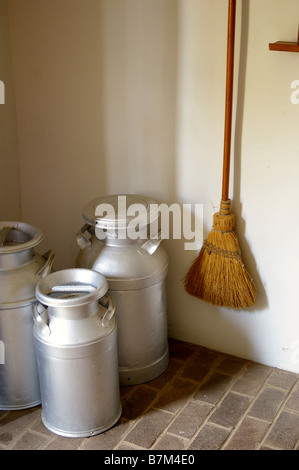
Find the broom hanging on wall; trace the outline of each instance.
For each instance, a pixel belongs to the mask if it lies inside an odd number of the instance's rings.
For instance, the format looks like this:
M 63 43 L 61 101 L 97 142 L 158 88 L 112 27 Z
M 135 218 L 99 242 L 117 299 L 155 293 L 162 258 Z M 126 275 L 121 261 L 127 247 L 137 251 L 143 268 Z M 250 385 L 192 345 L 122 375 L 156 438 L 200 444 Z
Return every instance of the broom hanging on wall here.
M 190 268 L 185 278 L 185 289 L 189 294 L 212 304 L 234 308 L 246 308 L 255 304 L 255 290 L 251 278 L 246 270 L 242 260 L 237 237 L 234 230 L 235 224 L 235 214 L 231 212 L 231 201 L 229 197 L 229 183 L 231 136 L 232 108 L 234 60 L 235 20 L 236 0 L 229 0 L 228 13 L 227 54 L 226 85 L 225 116 L 224 143 L 222 189 L 222 198 L 220 204 L 220 211 L 213 215 L 213 227 L 204 243 L 200 252 Z

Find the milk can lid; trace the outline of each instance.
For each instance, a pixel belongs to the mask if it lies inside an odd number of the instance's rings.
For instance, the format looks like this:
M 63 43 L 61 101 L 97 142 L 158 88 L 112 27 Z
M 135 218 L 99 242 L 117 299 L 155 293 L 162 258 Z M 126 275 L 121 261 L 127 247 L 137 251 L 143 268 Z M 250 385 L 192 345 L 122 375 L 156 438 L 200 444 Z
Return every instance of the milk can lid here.
M 72 268 L 54 272 L 39 281 L 36 287 L 36 298 L 43 304 L 54 307 L 60 306 L 63 307 L 70 307 L 83 305 L 91 302 L 96 301 L 104 296 L 108 290 L 108 283 L 105 277 L 101 274 L 92 270 L 81 268 Z
M 148 225 L 159 217 L 158 204 L 152 199 L 146 196 L 130 194 L 121 194 L 119 195 L 110 195 L 94 199 L 88 203 L 83 208 L 83 218 L 89 223 L 97 227 L 107 229 L 126 228 L 131 221 L 137 222 L 142 226 Z
M 44 233 L 38 228 L 31 225 L 27 223 L 15 221 L 0 221 L 0 254 L 5 254 L 18 252 L 26 250 L 32 248 L 38 244 L 42 241 L 44 237 Z

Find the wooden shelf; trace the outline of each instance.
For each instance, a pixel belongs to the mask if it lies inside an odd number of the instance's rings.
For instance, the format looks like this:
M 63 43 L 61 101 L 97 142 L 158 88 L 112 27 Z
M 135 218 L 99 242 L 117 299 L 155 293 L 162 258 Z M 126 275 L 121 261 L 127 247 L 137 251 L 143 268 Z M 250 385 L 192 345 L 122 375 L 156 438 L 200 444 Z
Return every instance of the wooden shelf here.
M 269 44 L 269 49 L 273 51 L 277 51 L 294 52 L 299 52 L 299 44 L 295 42 L 291 42 L 279 41 L 278 42 L 272 43 Z
M 278 41 L 274 43 L 270 43 L 269 45 L 269 49 L 273 51 L 277 51 L 294 52 L 299 52 L 299 28 L 298 30 L 298 36 L 297 43 L 295 42 Z

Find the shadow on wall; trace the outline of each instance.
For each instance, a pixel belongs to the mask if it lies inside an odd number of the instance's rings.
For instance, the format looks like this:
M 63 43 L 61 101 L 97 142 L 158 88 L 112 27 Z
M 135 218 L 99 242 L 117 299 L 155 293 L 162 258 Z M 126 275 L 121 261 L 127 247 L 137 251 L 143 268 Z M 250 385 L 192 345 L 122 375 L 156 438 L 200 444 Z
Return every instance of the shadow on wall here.
M 176 256 L 169 257 L 169 270 L 167 278 L 167 289 L 168 333 L 170 338 L 177 339 L 200 345 L 218 351 L 225 351 L 229 354 L 245 357 L 254 357 L 256 352 L 255 342 L 244 323 L 244 318 L 253 315 L 258 315 L 263 308 L 263 303 L 259 301 L 256 306 L 246 310 L 237 310 L 229 309 L 206 303 L 202 300 L 189 295 L 184 289 L 184 277 L 188 270 L 196 255 L 195 251 L 184 251 L 184 240 L 165 240 L 164 248 L 171 253 L 176 253 Z M 258 298 L 261 293 L 257 292 Z
M 237 221 L 236 224 L 236 230 L 244 263 L 253 280 L 256 287 L 257 294 L 256 301 L 256 305 L 247 311 L 260 311 L 266 308 L 268 304 L 266 293 L 264 287 L 257 270 L 255 261 L 245 236 L 246 223 L 242 216 L 241 189 L 242 140 L 244 107 L 245 85 L 247 65 L 248 49 L 249 12 L 249 0 L 244 0 L 240 3 L 242 4 L 241 23 L 240 54 L 239 62 L 238 79 L 236 85 L 237 89 L 236 100 L 236 114 L 234 136 L 234 174 L 233 197 L 232 209 L 236 214 Z

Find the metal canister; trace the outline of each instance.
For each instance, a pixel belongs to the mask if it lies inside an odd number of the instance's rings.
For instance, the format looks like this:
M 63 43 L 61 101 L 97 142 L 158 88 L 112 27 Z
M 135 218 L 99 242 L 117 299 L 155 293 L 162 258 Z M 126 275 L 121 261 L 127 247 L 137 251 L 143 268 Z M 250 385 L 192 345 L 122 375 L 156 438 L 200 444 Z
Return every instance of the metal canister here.
M 118 326 L 118 345 L 120 385 L 126 385 L 143 383 L 153 379 L 165 371 L 169 362 L 167 324 L 166 279 L 168 267 L 168 257 L 159 236 L 158 211 L 155 201 L 147 197 L 135 195 L 113 195 L 96 199 L 86 204 L 83 210 L 83 216 L 86 222 L 77 235 L 77 243 L 81 249 L 76 262 L 78 267 L 92 269 L 103 274 L 107 278 L 110 292 L 114 299 Z M 134 228 L 134 222 L 138 223 L 139 236 L 130 236 L 128 227 Z M 136 216 L 133 211 L 141 207 L 145 208 Z
M 117 343 L 117 325 L 114 313 L 114 305 L 112 297 L 107 295 L 108 285 L 105 277 L 94 271 L 74 268 L 55 272 L 47 276 L 37 284 L 36 291 L 37 304 L 34 309 L 34 334 L 40 381 L 42 404 L 42 421 L 49 430 L 59 435 L 70 437 L 88 437 L 105 431 L 116 423 L 121 414 L 118 368 Z
M 0 226 L 0 351 L 0 410 L 15 410 L 29 408 L 41 403 L 38 371 L 33 336 L 32 306 L 36 302 L 35 293 L 36 285 L 40 279 L 51 271 L 54 255 L 52 250 L 41 256 L 33 250 L 45 237 L 41 230 L 26 223 L 10 221 L 1 221 Z

